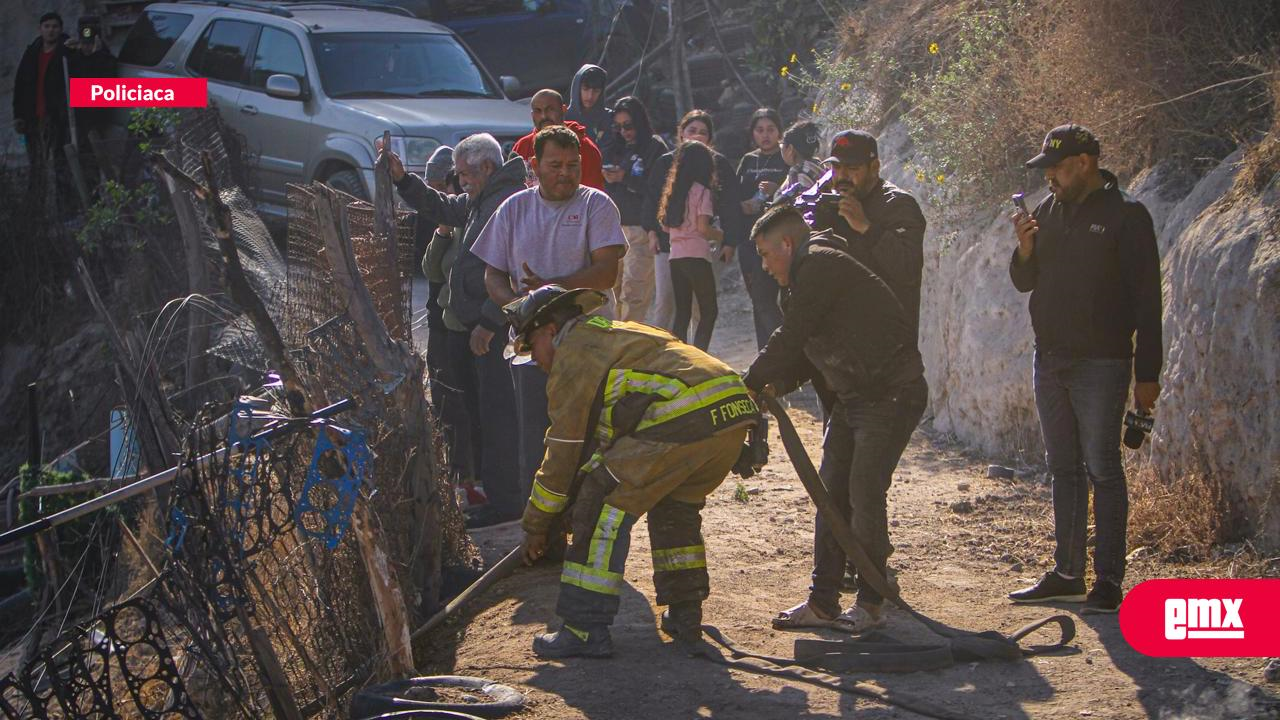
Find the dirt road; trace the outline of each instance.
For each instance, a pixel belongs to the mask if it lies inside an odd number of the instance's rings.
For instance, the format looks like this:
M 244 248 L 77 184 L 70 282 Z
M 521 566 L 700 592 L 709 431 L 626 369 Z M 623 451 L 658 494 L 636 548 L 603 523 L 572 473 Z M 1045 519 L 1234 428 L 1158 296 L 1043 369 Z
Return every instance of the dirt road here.
M 559 623 L 554 615 L 558 568 L 528 568 L 503 581 L 432 638 L 439 661 L 426 671 L 478 675 L 516 686 L 527 693 L 529 707 L 517 717 L 533 719 L 728 718 L 915 718 L 915 713 L 829 690 L 733 670 L 676 653 L 657 626 L 646 525 L 635 526 L 620 615 L 613 631 L 617 655 L 611 660 L 540 661 L 529 650 L 533 635 Z M 896 550 L 889 563 L 898 570 L 903 596 L 919 610 L 954 627 L 1007 632 L 1059 610 L 1074 614 L 1079 606 L 1031 607 L 1009 605 L 1005 593 L 1033 580 L 1051 566 L 1052 534 L 1048 488 L 1037 476 L 1001 482 L 985 478 L 985 459 L 969 456 L 929 434 L 927 421 L 912 440 L 890 490 L 891 535 Z M 977 718 L 1280 718 L 1275 685 L 1262 685 L 1262 660 L 1155 659 L 1138 655 L 1122 639 L 1115 616 L 1077 616 L 1078 637 L 1069 652 L 1016 663 L 961 664 L 945 670 L 907 674 L 871 674 L 857 678 L 899 692 L 920 696 Z M 768 654 L 791 655 L 793 639 L 811 635 L 773 631 L 768 622 L 776 612 L 804 599 L 809 579 L 814 510 L 775 436 L 771 462 L 762 475 L 743 483 L 747 501 L 735 499 L 736 475 L 709 498 L 704 525 L 712 587 L 705 618 L 747 648 Z M 749 304 L 734 275 L 729 277 L 711 350 L 737 367 L 745 367 L 754 353 Z M 1166 564 L 1145 557 L 1131 563 L 1127 588 L 1147 578 L 1225 573 L 1224 569 Z M 790 411 L 815 461 L 820 453 L 821 424 L 811 397 L 792 397 Z M 519 543 L 519 529 L 508 526 L 474 533 L 489 562 Z M 929 633 L 899 610 L 889 610 L 887 631 L 903 640 L 929 640 Z

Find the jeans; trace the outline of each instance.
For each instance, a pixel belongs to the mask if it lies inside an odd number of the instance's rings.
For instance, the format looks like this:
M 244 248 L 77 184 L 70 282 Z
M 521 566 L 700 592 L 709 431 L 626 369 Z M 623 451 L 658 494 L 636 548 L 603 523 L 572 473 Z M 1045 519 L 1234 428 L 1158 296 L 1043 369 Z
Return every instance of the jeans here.
M 771 334 L 781 325 L 783 315 L 779 303 L 779 285 L 763 268 L 753 242 L 749 240 L 738 244 L 736 251 L 742 274 L 745 287 L 751 300 L 753 316 L 758 348 L 763 348 Z
M 654 299 L 647 317 L 647 323 L 655 327 L 670 330 L 674 317 L 674 292 L 672 282 L 669 252 L 659 252 L 654 257 Z
M 716 280 L 711 261 L 699 258 L 679 258 L 670 261 L 671 273 L 676 307 L 672 333 L 683 342 L 688 342 L 688 330 L 695 300 L 700 315 L 692 345 L 704 351 L 708 348 L 718 313 Z
M 518 434 L 519 480 L 521 493 L 527 498 L 531 492 L 534 475 L 540 466 L 545 453 L 545 437 L 549 424 L 546 389 L 548 376 L 535 364 L 511 365 L 516 395 L 516 413 L 518 420 Z
M 883 577 L 892 548 L 889 540 L 887 516 L 887 492 L 899 460 L 926 407 L 928 392 L 926 381 L 921 377 L 899 388 L 888 396 L 878 400 L 838 401 L 833 409 L 824 436 L 820 477 L 836 505 L 846 516 L 855 538 Z M 839 599 L 846 565 L 846 556 L 826 521 L 819 514 L 815 531 L 814 566 L 809 604 L 830 616 L 840 613 Z M 859 576 L 858 581 L 858 602 L 878 605 L 884 598 Z
M 434 358 L 441 365 L 432 371 L 432 396 L 445 437 L 445 444 L 448 450 L 450 468 L 460 479 L 471 480 L 481 478 L 480 467 L 482 452 L 481 410 L 478 401 L 477 379 L 474 357 L 469 348 L 469 333 L 441 328 L 431 331 L 428 350 L 428 365 L 433 354 L 430 346 L 438 341 L 443 345 Z
M 1084 577 L 1087 562 L 1086 544 L 1090 484 L 1094 493 L 1096 548 L 1094 562 L 1096 579 L 1122 583 L 1125 567 L 1128 497 L 1120 446 L 1122 423 L 1131 374 L 1131 359 L 1065 358 L 1036 352 L 1034 362 L 1034 390 L 1049 470 L 1052 476 L 1056 547 L 1055 570 L 1065 576 Z
M 512 367 L 503 355 L 505 344 L 502 340 L 506 329 L 498 332 L 491 341 L 488 352 L 480 357 L 469 352 L 475 372 L 480 436 L 479 471 L 487 497 L 495 513 L 502 518 L 519 518 L 529 495 L 529 489 L 521 486 L 517 402 L 512 376 Z

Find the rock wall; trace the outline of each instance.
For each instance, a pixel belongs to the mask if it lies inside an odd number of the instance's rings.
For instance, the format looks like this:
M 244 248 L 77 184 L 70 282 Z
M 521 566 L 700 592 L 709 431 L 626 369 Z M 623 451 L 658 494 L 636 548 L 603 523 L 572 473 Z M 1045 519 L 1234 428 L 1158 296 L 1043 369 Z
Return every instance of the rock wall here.
M 1270 549 L 1280 547 L 1280 237 L 1280 175 L 1262 194 L 1228 204 L 1224 199 L 1234 179 L 1239 152 L 1199 179 L 1162 164 L 1135 176 L 1126 189 L 1151 210 L 1160 242 L 1165 293 L 1163 392 L 1149 458 L 1163 476 L 1198 472 L 1221 480 L 1257 545 Z M 1031 383 L 1032 335 L 1025 296 L 1014 290 L 1006 269 L 1014 245 L 1004 203 L 994 199 L 991 209 L 954 228 L 932 221 L 927 236 L 921 312 L 921 344 L 930 390 L 934 427 L 983 452 L 1016 464 L 1041 465 L 1043 454 Z M 917 195 L 931 221 L 940 214 L 929 206 L 931 188 L 916 181 L 912 146 L 903 125 L 895 123 L 880 135 L 883 176 Z

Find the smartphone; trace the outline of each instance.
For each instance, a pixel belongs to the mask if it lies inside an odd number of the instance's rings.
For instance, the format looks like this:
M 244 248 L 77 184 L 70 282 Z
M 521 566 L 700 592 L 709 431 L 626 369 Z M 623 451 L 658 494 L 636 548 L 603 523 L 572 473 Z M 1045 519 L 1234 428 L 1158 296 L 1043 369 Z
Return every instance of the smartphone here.
M 1025 202 L 1024 193 L 1019 192 L 1012 195 L 1011 200 L 1017 210 L 1018 210 L 1024 214 L 1030 215 L 1030 213 Z

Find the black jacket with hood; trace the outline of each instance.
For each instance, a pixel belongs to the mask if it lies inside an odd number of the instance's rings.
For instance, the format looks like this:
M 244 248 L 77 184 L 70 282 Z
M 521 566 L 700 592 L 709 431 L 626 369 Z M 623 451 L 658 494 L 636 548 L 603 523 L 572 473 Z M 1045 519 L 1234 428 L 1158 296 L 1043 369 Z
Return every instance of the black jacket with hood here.
M 647 119 L 647 113 L 619 106 L 614 111 L 627 111 L 635 124 L 636 140 L 635 144 L 627 144 L 616 131 L 611 131 L 612 137 L 609 143 L 610 155 L 604 156 L 604 163 L 618 166 L 624 172 L 623 181 L 616 183 L 606 183 L 606 191 L 619 209 L 622 226 L 643 226 L 645 201 L 650 182 L 659 168 L 659 160 L 668 149 L 664 141 L 653 133 Z
M 466 193 L 451 195 L 432 189 L 417 175 L 406 173 L 396 186 L 404 200 L 419 213 L 419 221 L 461 228 L 462 246 L 447 279 L 450 310 L 468 330 L 480 325 L 495 332 L 507 324 L 501 308 L 490 299 L 484 284 L 485 263 L 472 253 L 470 249 L 497 208 L 509 197 L 525 188 L 525 164 L 522 158 L 516 157 L 509 160 L 490 177 L 481 192 L 473 199 Z
M 565 120 L 578 122 L 586 128 L 588 134 L 600 149 L 602 157 L 608 158 L 612 133 L 612 110 L 605 106 L 603 90 L 598 102 L 590 109 L 583 109 L 580 95 L 582 78 L 590 69 L 594 68 L 607 77 L 607 72 L 597 65 L 585 64 L 579 68 L 572 81 L 570 91 L 570 98 L 565 115 Z
M 1158 382 L 1162 365 L 1162 297 L 1159 251 L 1151 217 L 1145 206 L 1120 191 L 1115 175 L 1103 170 L 1104 185 L 1076 205 L 1063 203 L 1050 193 L 1032 212 L 1039 226 L 1032 255 L 1026 262 L 1020 261 L 1015 249 L 1010 266 L 1010 276 L 1017 290 L 1031 293 L 1029 307 L 1038 352 L 1075 358 L 1132 358 L 1136 382 Z
M 793 251 L 789 286 L 782 290 L 783 321 L 749 368 L 743 382 L 757 392 L 769 383 L 785 391 L 811 379 L 842 401 L 876 400 L 923 376 L 923 364 L 904 309 L 886 284 L 851 255 L 844 240 L 827 231 L 814 233 Z
M 830 229 L 838 236 L 846 239 L 853 257 L 882 279 L 896 295 L 906 311 L 914 334 L 918 336 L 923 262 L 923 248 L 926 220 L 917 201 L 908 193 L 882 178 L 861 202 L 870 227 L 863 233 L 855 232 L 841 216 L 833 212 L 815 213 L 814 228 L 818 230 Z M 824 191 L 816 185 L 802 193 L 802 198 Z

